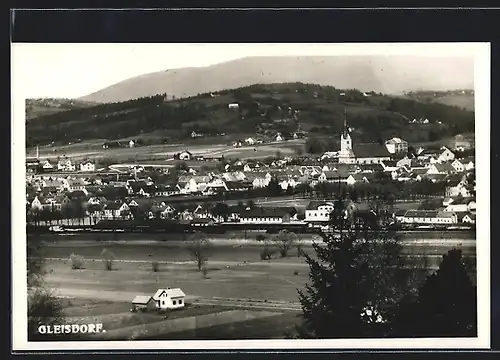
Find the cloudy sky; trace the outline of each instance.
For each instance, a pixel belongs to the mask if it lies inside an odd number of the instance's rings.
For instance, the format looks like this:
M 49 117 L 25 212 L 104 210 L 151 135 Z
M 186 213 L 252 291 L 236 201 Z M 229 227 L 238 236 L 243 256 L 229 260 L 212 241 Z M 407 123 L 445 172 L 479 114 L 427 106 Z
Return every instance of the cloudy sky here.
M 425 54 L 453 56 L 462 56 L 471 54 L 471 48 L 462 44 L 373 44 L 369 45 L 331 44 L 38 44 L 18 43 L 12 45 L 12 67 L 13 81 L 21 87 L 25 98 L 55 97 L 74 98 L 86 95 L 128 78 L 152 72 L 185 67 L 201 67 L 249 56 L 271 56 L 288 55 L 292 56 L 323 55 L 373 55 L 377 54 L 390 55 L 420 55 Z M 457 76 L 460 76 L 460 63 L 453 64 L 451 60 L 451 65 L 457 67 Z

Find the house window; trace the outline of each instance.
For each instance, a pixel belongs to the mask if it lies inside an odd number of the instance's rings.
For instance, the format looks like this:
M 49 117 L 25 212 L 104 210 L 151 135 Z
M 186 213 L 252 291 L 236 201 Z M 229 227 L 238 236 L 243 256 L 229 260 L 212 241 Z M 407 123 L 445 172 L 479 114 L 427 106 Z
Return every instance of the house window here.
M 165 301 L 163 299 L 161 302 L 162 307 L 163 306 L 165 305 Z
M 182 303 L 182 299 L 181 299 L 178 301 L 179 305 L 183 304 Z
M 174 300 L 172 301 L 173 305 L 176 305 L 176 300 Z

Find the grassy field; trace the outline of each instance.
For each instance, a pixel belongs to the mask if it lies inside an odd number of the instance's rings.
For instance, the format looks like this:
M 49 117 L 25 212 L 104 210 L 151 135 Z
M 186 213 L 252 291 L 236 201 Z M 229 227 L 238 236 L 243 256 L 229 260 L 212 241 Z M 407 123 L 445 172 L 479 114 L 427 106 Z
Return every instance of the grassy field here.
M 262 261 L 259 255 L 263 245 L 258 243 L 250 244 L 235 240 L 231 241 L 212 239 L 212 247 L 208 253 L 207 274 L 200 273 L 180 240 L 163 242 L 144 239 L 144 235 L 130 234 L 143 239 L 135 241 L 97 242 L 77 236 L 61 236 L 43 237 L 46 243 L 45 249 L 46 285 L 63 298 L 64 314 L 67 322 L 78 323 L 102 323 L 107 333 L 99 335 L 103 339 L 236 339 L 281 338 L 298 323 L 300 311 L 297 291 L 304 288 L 309 279 L 309 268 L 302 257 L 298 257 L 296 248 L 290 251 L 289 257 Z M 155 312 L 145 313 L 133 313 L 129 311 L 132 299 L 137 295 L 153 295 L 157 288 L 180 287 L 187 295 L 185 300 L 188 305 L 183 309 L 170 312 L 166 317 Z M 435 269 L 444 253 L 461 242 L 461 247 L 467 256 L 474 256 L 475 244 L 472 240 L 462 239 L 446 245 L 447 239 L 433 245 L 420 239 L 415 245 L 405 248 L 411 255 L 430 256 L 430 263 Z M 115 258 L 112 271 L 106 270 L 100 256 L 104 248 L 114 252 Z M 70 253 L 80 254 L 85 258 L 82 269 L 71 269 Z M 302 247 L 307 254 L 314 254 L 310 244 Z M 152 261 L 159 261 L 159 268 L 157 272 L 152 271 Z M 78 238 L 72 241 L 67 238 Z
M 202 305 L 194 303 L 186 303 L 185 307 L 164 313 L 159 313 L 155 311 L 141 312 L 130 312 L 130 302 L 110 301 L 90 301 L 82 299 L 63 299 L 62 304 L 64 308 L 63 313 L 64 322 L 69 324 L 102 323 L 106 333 L 95 335 L 98 339 L 115 340 L 127 340 L 147 338 L 154 338 L 159 340 L 178 339 L 198 339 L 199 335 L 208 334 L 213 338 L 223 339 L 232 338 L 228 331 L 241 322 L 245 329 L 250 330 L 250 334 L 259 333 L 258 328 L 264 323 L 275 332 L 275 336 L 282 336 L 292 320 L 299 320 L 297 312 L 273 310 L 251 310 L 238 307 L 211 305 Z M 243 333 L 239 332 L 237 338 L 247 338 Z
M 145 146 L 132 148 L 117 148 L 103 149 L 102 144 L 106 141 L 97 140 L 87 142 L 63 146 L 47 147 L 41 147 L 39 151 L 41 159 L 54 159 L 64 155 L 77 161 L 82 160 L 90 156 L 97 161 L 100 159 L 111 159 L 117 163 L 152 162 L 160 163 L 163 161 L 171 161 L 175 154 L 188 149 L 193 155 L 216 156 L 223 156 L 229 159 L 263 158 L 276 155 L 278 151 L 284 156 L 295 154 L 295 148 L 303 148 L 304 140 L 291 140 L 286 142 L 278 143 L 261 144 L 254 146 L 244 146 L 239 148 L 235 148 L 227 144 L 180 144 L 158 145 Z M 36 149 L 27 149 L 26 157 L 32 157 L 36 156 Z

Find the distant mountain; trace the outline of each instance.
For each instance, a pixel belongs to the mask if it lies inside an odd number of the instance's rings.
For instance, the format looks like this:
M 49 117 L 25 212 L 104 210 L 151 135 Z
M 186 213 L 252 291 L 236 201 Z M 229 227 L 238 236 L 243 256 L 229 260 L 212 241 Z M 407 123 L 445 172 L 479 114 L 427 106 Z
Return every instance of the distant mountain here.
M 296 57 L 285 56 L 281 57 L 249 57 L 205 67 L 195 68 L 181 68 L 146 74 L 125 80 L 83 97 L 78 100 L 104 103 L 117 102 L 165 93 L 169 99 L 193 96 L 198 94 L 242 87 L 257 84 L 297 82 L 333 86 L 344 89 L 358 89 L 362 91 L 374 91 L 378 93 L 395 94 L 411 91 L 432 89 L 436 91 L 463 88 L 474 88 L 473 58 L 414 56 L 318 56 Z

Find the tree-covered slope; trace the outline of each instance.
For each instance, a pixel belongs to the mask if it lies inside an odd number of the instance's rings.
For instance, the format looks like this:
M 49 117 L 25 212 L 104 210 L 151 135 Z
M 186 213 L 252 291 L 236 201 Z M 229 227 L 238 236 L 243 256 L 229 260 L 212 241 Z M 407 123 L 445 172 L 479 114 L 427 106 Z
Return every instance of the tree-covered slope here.
M 53 142 L 62 144 L 93 139 L 119 139 L 153 133 L 171 139 L 182 140 L 189 136 L 193 130 L 208 136 L 216 136 L 221 133 L 263 136 L 277 132 L 286 134 L 299 130 L 309 133 L 337 136 L 343 126 L 344 111 L 356 141 L 380 141 L 391 136 L 399 136 L 411 141 L 432 141 L 455 134 L 474 131 L 474 112 L 433 102 L 426 103 L 410 99 L 393 97 L 372 92 L 364 93 L 357 90 L 341 90 L 333 87 L 298 83 L 255 85 L 242 88 L 198 95 L 193 97 L 175 100 L 167 100 L 164 94 L 122 102 L 83 107 L 37 117 L 27 122 L 27 146 L 47 144 Z M 428 123 L 408 123 L 415 118 L 428 119 Z M 231 103 L 238 103 L 238 108 L 229 108 Z

